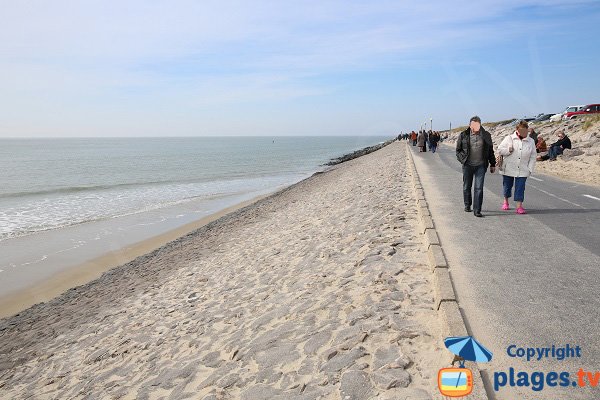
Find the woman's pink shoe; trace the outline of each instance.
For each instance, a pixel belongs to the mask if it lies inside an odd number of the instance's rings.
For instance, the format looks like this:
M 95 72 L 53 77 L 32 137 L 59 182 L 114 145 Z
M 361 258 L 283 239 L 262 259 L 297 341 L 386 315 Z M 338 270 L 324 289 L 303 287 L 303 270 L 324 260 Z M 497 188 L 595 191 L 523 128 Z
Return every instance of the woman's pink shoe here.
M 502 210 L 506 211 L 510 209 L 509 204 L 507 203 L 503 203 L 502 208 Z
M 519 214 L 526 214 L 526 210 L 522 207 L 518 207 L 516 210 L 516 213 Z

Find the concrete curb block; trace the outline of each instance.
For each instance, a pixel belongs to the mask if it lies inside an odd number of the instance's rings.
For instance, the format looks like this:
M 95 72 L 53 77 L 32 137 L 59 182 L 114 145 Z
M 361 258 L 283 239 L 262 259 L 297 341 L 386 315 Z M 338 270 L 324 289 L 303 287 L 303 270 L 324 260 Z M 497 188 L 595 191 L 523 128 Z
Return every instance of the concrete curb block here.
M 448 264 L 441 245 L 425 196 L 411 150 L 407 145 L 407 156 L 412 177 L 417 206 L 418 216 L 420 224 L 420 231 L 424 236 L 429 264 L 432 269 L 436 309 L 445 326 L 445 337 L 454 336 L 465 336 L 469 335 L 467 328 L 461 313 L 452 281 Z M 474 379 L 474 385 L 473 392 L 467 397 L 487 400 L 489 399 L 482 380 L 481 372 L 475 363 L 468 362 L 467 367 L 472 371 Z M 451 355 L 448 363 L 452 361 Z
M 425 232 L 425 237 L 427 245 L 428 250 L 433 245 L 440 245 L 439 238 L 435 229 L 427 229 Z
M 418 207 L 417 212 L 418 210 L 419 216 L 420 218 L 429 217 L 431 217 L 429 209 L 425 207 Z
M 455 301 L 447 301 L 445 302 L 441 302 L 438 311 L 440 315 L 446 324 L 446 336 L 464 336 L 468 335 L 468 333 L 457 302 Z
M 446 302 L 454 302 L 454 304 L 457 304 L 455 294 L 450 277 L 449 273 L 447 268 L 436 268 L 434 271 L 434 284 L 435 294 L 436 310 L 439 311 L 441 303 Z
M 417 202 L 417 206 L 420 207 L 424 207 L 428 208 L 428 204 L 427 204 L 426 200 L 422 199 L 418 199 Z
M 434 244 L 435 245 L 430 245 L 427 253 L 430 265 L 433 270 L 437 268 L 448 268 L 447 261 L 443 253 L 441 246 Z M 436 235 L 437 237 L 437 232 Z
M 421 224 L 421 228 L 420 233 L 424 234 L 427 229 L 434 229 L 433 221 L 431 217 L 432 216 L 422 216 L 420 219 Z

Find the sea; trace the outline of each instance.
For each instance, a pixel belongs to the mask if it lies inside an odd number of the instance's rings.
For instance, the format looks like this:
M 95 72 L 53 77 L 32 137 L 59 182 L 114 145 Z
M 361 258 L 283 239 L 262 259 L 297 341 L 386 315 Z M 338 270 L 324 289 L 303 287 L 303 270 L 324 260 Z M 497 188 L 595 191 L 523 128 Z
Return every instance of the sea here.
M 262 137 L 93 138 L 0 139 L 0 297 L 46 280 L 66 269 L 180 228 L 233 206 L 276 191 L 299 181 L 325 168 L 324 164 L 332 159 L 359 149 L 382 142 L 391 138 L 370 136 L 360 137 Z
M 190 138 L 117 138 L 5 139 L 0 141 L 0 241 L 42 231 L 153 210 L 200 199 L 240 199 L 291 184 L 305 178 L 316 171 L 330 159 L 363 147 L 381 142 L 389 138 L 370 137 L 194 137 Z

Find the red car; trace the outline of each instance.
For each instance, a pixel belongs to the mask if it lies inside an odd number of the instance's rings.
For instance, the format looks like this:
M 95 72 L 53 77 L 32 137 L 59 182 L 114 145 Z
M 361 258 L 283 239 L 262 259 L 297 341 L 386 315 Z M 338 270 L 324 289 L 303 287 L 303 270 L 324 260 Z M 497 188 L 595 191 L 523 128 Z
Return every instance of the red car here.
M 564 117 L 564 119 L 574 119 L 578 117 L 578 116 L 596 113 L 600 113 L 600 104 L 590 104 L 585 106 L 581 109 L 582 110 L 571 112 L 567 112 Z

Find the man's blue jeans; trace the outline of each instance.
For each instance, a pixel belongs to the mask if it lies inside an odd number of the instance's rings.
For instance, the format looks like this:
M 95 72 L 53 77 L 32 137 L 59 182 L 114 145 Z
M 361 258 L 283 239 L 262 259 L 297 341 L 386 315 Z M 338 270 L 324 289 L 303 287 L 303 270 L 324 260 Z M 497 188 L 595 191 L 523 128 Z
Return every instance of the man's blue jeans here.
M 557 156 L 562 154 L 563 152 L 563 148 L 559 146 L 551 146 L 547 154 L 550 159 L 555 159 Z
M 464 206 L 469 207 L 473 204 L 473 211 L 477 213 L 481 211 L 483 199 L 483 194 L 484 180 L 486 169 L 486 165 L 484 164 L 477 166 L 471 166 L 466 163 L 463 167 L 463 188 Z M 474 180 L 474 183 L 473 196 L 471 192 Z
M 515 187 L 514 194 L 514 200 L 518 202 L 524 202 L 524 194 L 526 181 L 527 177 L 515 177 L 503 175 L 503 193 L 505 198 L 510 198 L 513 186 L 513 182 Z

